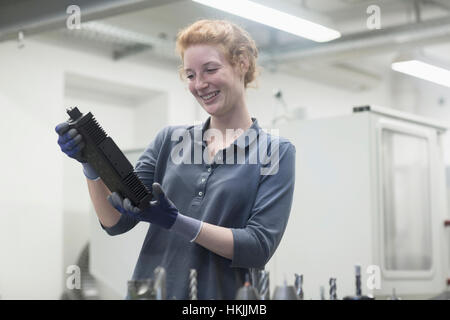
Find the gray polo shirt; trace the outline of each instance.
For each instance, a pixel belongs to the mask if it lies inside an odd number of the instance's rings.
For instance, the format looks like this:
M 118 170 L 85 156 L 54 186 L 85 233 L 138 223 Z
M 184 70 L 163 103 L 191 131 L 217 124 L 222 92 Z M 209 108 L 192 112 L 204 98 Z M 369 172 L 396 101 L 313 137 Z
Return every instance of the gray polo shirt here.
M 232 229 L 234 245 L 233 260 L 224 258 L 193 242 L 189 241 L 175 233 L 155 225 L 150 225 L 142 247 L 132 279 L 141 279 L 153 277 L 153 270 L 160 265 L 166 269 L 166 286 L 168 299 L 189 299 L 189 271 L 192 267 L 197 270 L 199 299 L 234 299 L 237 291 L 244 284 L 245 274 L 252 268 L 263 268 L 272 256 L 281 240 L 287 224 L 292 202 L 295 178 L 295 146 L 286 139 L 269 134 L 260 128 L 255 117 L 251 127 L 228 147 L 218 152 L 212 160 L 204 153 L 207 144 L 202 138 L 209 127 L 210 117 L 201 125 L 191 126 L 168 126 L 162 129 L 140 157 L 135 168 L 137 175 L 150 190 L 153 182 L 159 182 L 168 196 L 181 213 L 208 223 Z M 123 214 L 117 224 L 109 228 L 103 227 L 109 235 L 117 235 L 129 231 L 138 223 Z

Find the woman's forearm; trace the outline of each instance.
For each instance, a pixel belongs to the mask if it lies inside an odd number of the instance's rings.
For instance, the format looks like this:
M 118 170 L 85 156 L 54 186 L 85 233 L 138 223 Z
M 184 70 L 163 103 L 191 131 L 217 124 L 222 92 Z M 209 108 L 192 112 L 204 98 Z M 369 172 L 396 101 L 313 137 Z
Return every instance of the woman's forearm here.
M 119 221 L 121 214 L 111 206 L 111 205 L 107 200 L 107 196 L 111 193 L 101 179 L 95 180 L 95 181 L 86 178 L 90 197 L 94 207 L 96 213 L 99 219 L 103 226 L 107 227 L 111 227 L 115 225 Z
M 201 230 L 198 236 L 194 242 L 198 244 L 221 256 L 231 260 L 233 257 L 233 235 L 231 229 L 218 226 L 210 224 L 204 222 Z

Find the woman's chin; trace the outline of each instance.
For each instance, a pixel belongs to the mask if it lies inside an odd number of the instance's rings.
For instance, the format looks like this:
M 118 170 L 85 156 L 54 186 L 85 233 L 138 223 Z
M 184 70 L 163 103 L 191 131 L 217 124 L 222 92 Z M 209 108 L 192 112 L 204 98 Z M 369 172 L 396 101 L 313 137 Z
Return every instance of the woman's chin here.
M 203 105 L 203 108 L 208 114 L 213 115 L 217 115 L 220 111 L 220 107 L 219 109 L 217 105 Z

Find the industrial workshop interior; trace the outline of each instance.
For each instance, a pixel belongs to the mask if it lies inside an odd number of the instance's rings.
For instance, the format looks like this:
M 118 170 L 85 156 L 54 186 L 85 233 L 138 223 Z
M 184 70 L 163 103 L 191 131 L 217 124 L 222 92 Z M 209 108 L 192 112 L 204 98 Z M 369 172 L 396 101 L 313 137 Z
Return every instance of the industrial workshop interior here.
M 0 300 L 450 300 L 450 1 L 444 0 L 54 0 L 6 0 L 0 2 L 0 118 L 2 177 L 0 191 Z

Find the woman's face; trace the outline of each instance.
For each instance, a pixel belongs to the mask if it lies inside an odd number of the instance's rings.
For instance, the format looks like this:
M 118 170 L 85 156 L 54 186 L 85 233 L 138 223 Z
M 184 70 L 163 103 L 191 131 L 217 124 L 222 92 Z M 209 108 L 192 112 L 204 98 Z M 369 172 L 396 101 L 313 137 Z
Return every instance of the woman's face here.
M 208 114 L 215 116 L 220 116 L 225 114 L 244 103 L 244 85 L 243 78 L 237 68 L 232 67 L 219 47 L 211 45 L 195 45 L 188 48 L 184 53 L 184 70 L 189 86 L 189 90 Z

